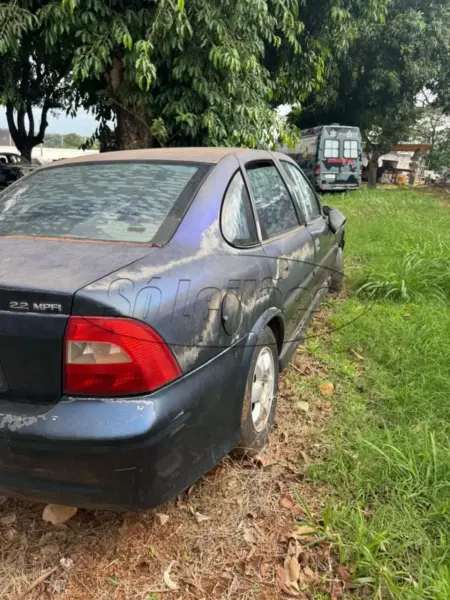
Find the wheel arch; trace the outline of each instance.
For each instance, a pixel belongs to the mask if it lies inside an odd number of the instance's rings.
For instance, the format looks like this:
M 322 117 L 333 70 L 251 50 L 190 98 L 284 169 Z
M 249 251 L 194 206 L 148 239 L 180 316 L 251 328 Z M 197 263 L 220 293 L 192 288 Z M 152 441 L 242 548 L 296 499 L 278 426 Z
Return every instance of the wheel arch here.
M 252 329 L 252 333 L 259 337 L 260 334 L 266 326 L 270 327 L 276 339 L 279 356 L 281 355 L 284 344 L 285 324 L 283 315 L 280 309 L 273 307 L 264 312 L 259 318 Z
M 280 357 L 283 348 L 284 342 L 284 322 L 281 317 L 278 315 L 272 318 L 267 324 L 267 325 L 272 331 L 275 337 L 277 342 L 278 352 Z

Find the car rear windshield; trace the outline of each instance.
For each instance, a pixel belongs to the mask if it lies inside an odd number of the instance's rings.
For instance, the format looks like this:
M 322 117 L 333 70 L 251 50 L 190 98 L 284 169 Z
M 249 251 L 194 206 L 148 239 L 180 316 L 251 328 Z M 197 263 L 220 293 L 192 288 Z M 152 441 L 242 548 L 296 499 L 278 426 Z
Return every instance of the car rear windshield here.
M 162 228 L 170 230 L 166 222 L 174 222 L 183 212 L 177 204 L 181 202 L 185 207 L 193 192 L 200 172 L 204 173 L 205 165 L 149 162 L 118 162 L 93 163 L 56 167 L 38 171 L 5 191 L 0 197 L 0 235 L 20 235 L 38 237 L 76 238 L 84 240 L 91 240 L 150 243 L 161 237 L 159 233 Z

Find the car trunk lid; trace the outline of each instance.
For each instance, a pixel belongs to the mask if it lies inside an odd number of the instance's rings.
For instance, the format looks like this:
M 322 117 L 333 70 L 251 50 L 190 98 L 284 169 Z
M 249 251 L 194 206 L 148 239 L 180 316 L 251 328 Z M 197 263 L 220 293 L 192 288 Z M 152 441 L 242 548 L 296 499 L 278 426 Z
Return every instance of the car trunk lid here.
M 0 274 L 0 402 L 21 402 L 47 404 L 55 403 L 62 395 L 62 366 L 64 333 L 75 293 L 81 288 L 150 253 L 152 248 L 145 244 L 100 243 L 38 239 L 5 236 L 0 238 L 0 254 L 2 258 Z

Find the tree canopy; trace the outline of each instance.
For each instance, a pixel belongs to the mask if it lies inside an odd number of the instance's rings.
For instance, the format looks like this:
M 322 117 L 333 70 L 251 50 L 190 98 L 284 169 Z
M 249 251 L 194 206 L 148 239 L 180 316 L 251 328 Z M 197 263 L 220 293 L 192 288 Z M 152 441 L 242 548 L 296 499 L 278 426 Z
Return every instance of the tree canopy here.
M 6 106 L 6 113 L 11 136 L 15 144 L 23 156 L 30 160 L 33 147 L 44 141 L 48 111 L 70 107 L 73 93 L 70 83 L 70 74 L 72 63 L 72 52 L 65 40 L 59 38 L 49 41 L 48 30 L 51 14 L 39 1 L 26 2 L 26 8 L 17 2 L 0 4 L 0 103 Z M 35 124 L 32 108 L 41 108 L 39 124 Z
M 441 79 L 450 72 L 450 0 L 390 0 L 385 20 L 364 22 L 352 40 L 345 60 L 341 60 L 335 55 L 331 55 L 326 65 L 326 85 L 318 92 L 310 96 L 304 105 L 296 110 L 291 120 L 302 128 L 323 123 L 336 122 L 359 126 L 362 130 L 367 150 L 375 166 L 380 155 L 390 150 L 393 145 L 408 138 L 420 114 L 420 108 L 417 101 L 419 93 L 427 87 L 439 91 Z
M 420 118 L 414 126 L 411 135 L 414 141 L 431 144 L 432 148 L 427 154 L 425 158 L 426 167 L 431 170 L 438 171 L 450 165 L 450 118 L 441 108 L 434 105 L 434 101 L 429 101 L 428 96 L 422 104 L 422 108 Z
M 66 87 L 67 109 L 77 104 L 93 109 L 99 120 L 99 135 L 105 144 L 125 148 L 158 144 L 182 145 L 203 144 L 219 145 L 273 146 L 281 136 L 284 142 L 295 139 L 295 129 L 279 117 L 276 108 L 280 104 L 304 102 L 310 94 L 319 90 L 326 80 L 325 66 L 332 57 L 344 56 L 362 23 L 374 23 L 382 19 L 389 0 L 207 0 L 61 0 L 10 0 L 0 5 L 0 55 L 10 60 L 31 55 L 32 41 L 36 36 L 41 42 L 41 54 L 49 71 L 64 76 L 59 79 Z M 66 72 L 54 58 L 70 54 L 70 70 Z M 25 95 L 12 101 L 16 109 L 22 105 Z M 112 133 L 108 127 L 113 117 L 118 128 Z M 45 98 L 32 99 L 35 104 L 43 105 Z M 72 94 L 72 80 L 76 85 L 76 98 Z M 60 45 L 64 52 L 53 51 Z

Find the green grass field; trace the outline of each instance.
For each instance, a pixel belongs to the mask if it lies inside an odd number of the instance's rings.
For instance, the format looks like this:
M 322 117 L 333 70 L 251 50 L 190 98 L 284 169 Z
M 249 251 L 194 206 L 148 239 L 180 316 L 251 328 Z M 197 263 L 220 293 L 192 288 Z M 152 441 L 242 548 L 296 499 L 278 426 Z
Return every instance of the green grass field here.
M 347 291 L 343 298 L 331 302 L 333 310 L 329 325 L 337 329 L 332 335 L 307 341 L 309 351 L 327 365 L 330 379 L 336 384 L 334 416 L 327 435 L 328 451 L 324 464 L 310 472 L 313 478 L 328 483 L 332 493 L 330 504 L 331 528 L 336 532 L 342 562 L 353 566 L 356 582 L 368 586 L 375 599 L 425 599 L 448 600 L 450 596 L 450 216 L 450 205 L 418 190 L 380 190 L 328 197 L 323 200 L 342 210 L 348 217 L 346 257 Z

